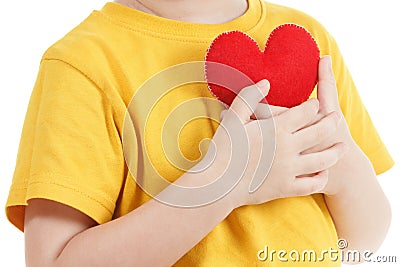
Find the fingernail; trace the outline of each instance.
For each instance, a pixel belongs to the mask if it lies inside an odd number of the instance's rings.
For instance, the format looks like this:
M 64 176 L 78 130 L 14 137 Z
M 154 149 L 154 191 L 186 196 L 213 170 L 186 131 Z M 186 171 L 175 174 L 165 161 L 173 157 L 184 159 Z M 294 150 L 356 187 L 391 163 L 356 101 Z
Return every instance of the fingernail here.
M 268 80 L 264 79 L 262 80 L 260 80 L 257 84 L 257 86 L 264 87 L 268 85 L 269 84 Z
M 329 66 L 329 69 L 332 70 L 332 58 L 329 54 L 327 57 Z
M 269 85 L 269 81 L 265 79 L 264 79 L 260 81 L 256 84 L 258 88 L 259 88 L 263 91 L 262 92 L 266 94 L 268 91 Z

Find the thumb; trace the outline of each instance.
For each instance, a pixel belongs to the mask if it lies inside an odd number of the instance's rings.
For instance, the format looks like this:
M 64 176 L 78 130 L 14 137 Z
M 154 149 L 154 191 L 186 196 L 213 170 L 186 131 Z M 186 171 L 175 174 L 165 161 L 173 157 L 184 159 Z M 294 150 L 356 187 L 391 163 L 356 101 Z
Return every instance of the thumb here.
M 255 111 L 257 107 L 259 102 L 267 95 L 269 91 L 270 85 L 268 81 L 264 79 L 260 81 L 256 84 L 251 86 L 246 87 L 242 89 L 233 101 L 226 115 L 224 116 L 232 116 L 232 115 L 236 116 L 240 119 L 242 123 L 246 123 L 250 121 L 250 117 L 252 116 Z
M 320 59 L 318 71 L 318 86 L 317 95 L 320 105 L 320 109 L 324 111 L 324 113 L 328 113 L 334 111 L 336 111 L 339 106 L 337 93 L 336 82 L 332 68 L 332 61 L 331 56 L 325 56 Z

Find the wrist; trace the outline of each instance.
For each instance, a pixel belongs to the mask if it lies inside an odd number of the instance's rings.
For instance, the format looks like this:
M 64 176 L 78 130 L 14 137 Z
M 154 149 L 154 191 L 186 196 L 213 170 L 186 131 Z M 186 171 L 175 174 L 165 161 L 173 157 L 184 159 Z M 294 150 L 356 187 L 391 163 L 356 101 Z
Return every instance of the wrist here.
M 370 166 L 369 160 L 355 142 L 351 138 L 351 141 L 345 143 L 348 147 L 348 151 L 339 162 L 329 170 L 329 180 L 324 190 L 324 194 L 328 196 L 340 196 L 344 194 L 355 194 L 358 192 L 359 188 L 360 179 L 362 179 L 359 174 L 363 173 L 364 170 Z
M 211 205 L 216 206 L 221 206 L 225 211 L 230 212 L 236 207 L 235 202 L 235 198 L 232 194 L 233 188 L 237 185 L 232 177 L 228 177 L 224 174 L 229 165 L 224 163 L 228 160 L 217 159 L 214 155 L 216 154 L 209 151 L 197 164 L 190 169 L 177 180 L 176 180 L 171 188 L 173 190 L 175 186 L 188 188 L 186 189 L 189 194 L 185 194 L 185 198 L 191 198 L 190 203 L 194 202 L 199 203 L 191 206 L 207 206 Z M 173 194 L 176 199 L 180 191 L 178 187 L 178 191 Z

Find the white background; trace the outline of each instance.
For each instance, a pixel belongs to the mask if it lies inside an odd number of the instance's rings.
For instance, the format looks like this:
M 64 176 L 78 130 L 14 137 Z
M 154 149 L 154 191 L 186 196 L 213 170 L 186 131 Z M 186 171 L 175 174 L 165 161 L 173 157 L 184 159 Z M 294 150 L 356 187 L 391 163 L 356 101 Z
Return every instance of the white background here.
M 400 162 L 399 114 L 398 106 L 400 85 L 400 39 L 396 38 L 400 31 L 400 17 L 398 13 L 398 1 L 390 0 L 371 1 L 319 0 L 296 1 L 292 0 L 275 0 L 275 2 L 297 8 L 313 16 L 323 23 L 337 40 L 362 97 L 377 128 L 396 162 Z M 0 156 L 0 207 L 4 207 L 12 177 L 19 140 L 27 105 L 36 76 L 40 59 L 46 48 L 47 48 L 85 18 L 94 9 L 101 9 L 105 0 L 65 1 L 39 0 L 41 1 L 4 1 L 0 10 L 1 44 L 0 73 L 1 77 L 0 106 L 1 121 Z M 399 180 L 400 168 L 396 165 L 393 169 L 378 177 L 392 204 L 393 216 L 392 225 L 386 240 L 377 254 L 383 256 L 397 256 L 397 261 L 400 262 L 399 242 L 400 238 Z M 4 212 L 0 212 L 0 266 L 24 266 L 23 234 L 6 221 Z M 366 264 L 366 266 L 395 266 L 396 264 L 375 264 Z

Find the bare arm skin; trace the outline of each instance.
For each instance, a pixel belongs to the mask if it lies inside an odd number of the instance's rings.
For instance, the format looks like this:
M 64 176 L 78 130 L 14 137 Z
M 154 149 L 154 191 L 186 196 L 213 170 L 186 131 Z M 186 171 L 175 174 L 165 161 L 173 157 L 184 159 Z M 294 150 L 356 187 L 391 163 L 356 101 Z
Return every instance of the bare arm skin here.
M 348 151 L 340 161 L 329 170 L 329 177 L 328 182 L 322 191 L 325 195 L 325 199 L 330 212 L 335 224 L 339 238 L 345 238 L 348 244 L 347 250 L 357 250 L 362 253 L 365 251 L 375 252 L 384 240 L 391 222 L 391 209 L 388 201 L 378 182 L 373 168 L 370 161 L 357 145 L 351 136 L 345 120 L 341 119 L 336 133 L 329 139 L 314 147 L 302 152 L 305 154 L 322 150 L 334 142 L 342 142 L 347 144 Z M 329 56 L 321 58 L 319 66 L 318 99 L 320 104 L 319 109 L 319 115 L 317 120 L 322 118 L 331 112 L 337 112 L 343 118 L 338 101 L 336 83 L 331 66 L 331 59 Z M 259 119 L 270 117 L 261 103 L 257 108 L 255 113 Z M 274 107 L 276 115 L 287 109 L 281 107 Z M 353 262 L 350 257 L 348 264 L 359 263 Z
M 389 228 L 391 219 L 391 209 L 388 201 L 378 182 L 373 168 L 369 160 L 357 146 L 353 145 L 349 152 L 346 155 L 335 167 L 330 170 L 330 180 L 338 180 L 343 181 L 343 186 L 338 192 L 330 194 L 325 194 L 325 199 L 330 212 L 335 224 L 339 237 L 347 240 L 348 245 L 347 250 L 357 250 L 362 253 L 367 250 L 373 252 L 377 250 L 383 241 Z M 349 263 L 353 263 L 351 258 Z
M 190 209 L 171 207 L 152 200 L 127 215 L 108 223 L 95 226 L 95 222 L 83 213 L 62 204 L 42 199 L 34 199 L 29 202 L 26 217 L 26 256 L 27 266 L 170 266 L 196 244 L 220 222 L 229 214 L 232 208 L 222 201 L 199 208 Z
M 318 100 L 310 100 L 297 107 L 283 112 L 274 118 L 277 134 L 275 159 L 264 183 L 255 193 L 249 194 L 249 185 L 259 164 L 249 164 L 243 177 L 232 191 L 220 200 L 198 208 L 180 208 L 166 205 L 152 199 L 126 215 L 105 224 L 98 225 L 86 215 L 66 205 L 42 199 L 33 199 L 29 201 L 25 216 L 26 260 L 27 266 L 171 266 L 203 238 L 236 207 L 266 202 L 278 198 L 305 195 L 320 192 L 328 182 L 327 168 L 333 167 L 345 152 L 345 145 L 340 142 L 331 142 L 328 148 L 306 155 L 301 155 L 301 151 L 311 148 L 325 140 L 336 131 L 339 121 L 335 112 L 328 115 L 315 124 L 307 127 L 318 115 Z M 185 174 L 175 182 L 181 185 L 190 187 L 199 185 L 199 181 L 209 182 L 220 176 L 229 160 L 230 150 L 227 145 L 230 135 L 235 135 L 237 122 L 241 123 L 251 140 L 249 148 L 249 163 L 258 162 L 263 143 L 269 140 L 271 130 L 267 120 L 250 120 L 261 99 L 268 93 L 269 83 L 266 81 L 242 90 L 221 122 L 229 132 L 225 132 L 219 127 L 213 138 L 216 149 L 216 158 L 210 168 L 203 172 Z M 161 194 L 173 196 L 175 192 L 167 187 Z M 295 177 L 308 173 L 316 173 L 311 177 L 299 179 Z M 262 172 L 261 177 L 268 174 Z
M 375 252 L 383 241 L 385 237 L 389 227 L 391 219 L 391 212 L 390 205 L 376 178 L 375 172 L 368 158 L 355 143 L 351 136 L 344 119 L 342 119 L 339 125 L 337 134 L 334 135 L 334 139 L 348 144 L 349 152 L 333 167 L 329 170 L 330 174 L 329 181 L 324 191 L 325 195 L 325 199 L 332 217 L 336 226 L 339 237 L 347 240 L 348 244 L 348 250 L 358 250 L 361 252 L 365 250 Z M 330 57 L 321 58 L 319 69 L 319 77 L 318 98 L 320 102 L 320 112 L 325 113 L 335 111 L 340 112 L 334 75 L 332 70 Z

